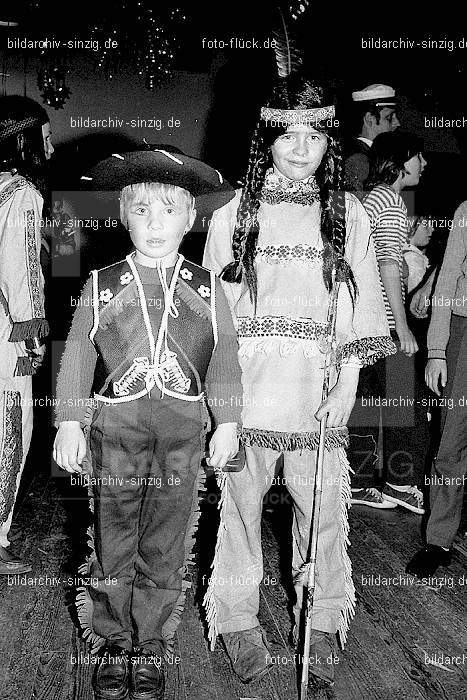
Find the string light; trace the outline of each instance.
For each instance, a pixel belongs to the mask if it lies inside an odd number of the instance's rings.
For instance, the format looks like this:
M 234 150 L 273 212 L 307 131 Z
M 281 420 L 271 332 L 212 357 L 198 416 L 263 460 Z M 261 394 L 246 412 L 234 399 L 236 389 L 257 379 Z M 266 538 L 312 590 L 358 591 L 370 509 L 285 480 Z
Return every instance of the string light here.
M 96 59 L 98 67 L 103 68 L 109 78 L 122 65 L 128 62 L 128 57 L 136 66 L 137 74 L 145 78 L 146 87 L 152 90 L 172 72 L 178 46 L 177 36 L 178 32 L 177 26 L 186 21 L 186 17 L 180 8 L 162 9 L 153 10 L 153 0 L 123 0 L 117 13 L 112 16 L 113 28 L 108 27 L 109 17 L 94 26 L 93 38 L 98 39 L 101 47 L 110 32 L 117 46 L 106 52 L 102 50 Z

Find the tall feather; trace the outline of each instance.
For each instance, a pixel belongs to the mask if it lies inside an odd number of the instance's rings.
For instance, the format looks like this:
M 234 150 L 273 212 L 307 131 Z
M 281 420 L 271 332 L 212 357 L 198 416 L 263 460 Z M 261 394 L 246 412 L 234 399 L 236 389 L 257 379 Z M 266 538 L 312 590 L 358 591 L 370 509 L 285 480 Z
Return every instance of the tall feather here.
M 302 65 L 303 61 L 301 51 L 298 47 L 295 39 L 288 28 L 283 12 L 278 8 L 280 19 L 279 27 L 273 30 L 274 48 L 279 78 L 285 78 L 292 73 L 297 72 Z

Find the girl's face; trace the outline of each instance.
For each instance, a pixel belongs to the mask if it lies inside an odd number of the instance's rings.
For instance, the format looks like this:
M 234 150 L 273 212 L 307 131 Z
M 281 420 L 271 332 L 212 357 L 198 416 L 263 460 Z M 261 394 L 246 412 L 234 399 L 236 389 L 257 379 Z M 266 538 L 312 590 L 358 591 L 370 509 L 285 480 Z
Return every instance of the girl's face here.
M 418 185 L 422 173 L 427 163 L 422 154 L 423 153 L 419 153 L 404 163 L 405 172 L 403 175 L 402 183 L 403 187 L 408 187 Z
M 271 148 L 274 165 L 279 172 L 291 180 L 304 180 L 314 174 L 321 162 L 327 148 L 327 139 L 326 135 L 309 126 L 297 124 L 289 126 L 286 132 L 277 138 Z

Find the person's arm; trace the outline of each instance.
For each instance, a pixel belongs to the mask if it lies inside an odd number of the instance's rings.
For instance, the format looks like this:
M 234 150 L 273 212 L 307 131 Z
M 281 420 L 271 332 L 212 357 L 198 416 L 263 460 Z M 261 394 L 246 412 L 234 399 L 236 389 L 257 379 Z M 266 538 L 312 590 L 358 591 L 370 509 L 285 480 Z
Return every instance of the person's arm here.
M 407 216 L 400 206 L 395 205 L 386 208 L 380 215 L 373 232 L 377 259 L 382 283 L 394 318 L 396 329 L 400 344 L 401 351 L 410 356 L 417 352 L 418 346 L 414 336 L 408 326 L 402 293 L 402 282 L 399 267 L 399 260 L 402 254 L 406 233 L 405 225 Z
M 220 469 L 238 452 L 237 428 L 241 421 L 242 399 L 241 371 L 238 359 L 238 343 L 229 306 L 219 279 L 216 279 L 216 316 L 218 332 L 218 340 L 209 365 L 205 383 L 207 400 L 217 427 L 209 446 L 209 464 Z
M 443 261 L 433 296 L 431 319 L 427 337 L 428 359 L 446 359 L 446 348 L 449 338 L 452 307 L 452 301 L 455 296 L 458 280 L 462 273 L 462 267 L 467 255 L 467 237 L 465 233 L 465 228 L 463 224 L 467 215 L 467 204 L 463 203 L 457 210 L 453 219 L 453 225 L 448 239 Z
M 408 327 L 401 288 L 401 277 L 397 261 L 385 260 L 380 263 L 380 272 L 381 278 L 391 309 L 394 318 L 396 331 L 400 343 L 401 351 L 410 356 L 418 351 L 418 345 L 413 334 Z
M 345 282 L 340 282 L 336 320 L 336 362 L 339 372 L 337 384 L 330 391 L 328 398 L 315 415 L 319 421 L 328 411 L 328 428 L 346 424 L 354 404 L 360 368 L 372 364 L 381 358 L 396 352 L 396 348 L 390 336 L 378 273 L 378 269 L 368 216 L 360 202 L 355 197 L 348 195 L 346 199 L 346 245 L 345 256 L 353 273 L 357 288 L 357 296 L 353 305 L 349 291 Z
M 48 324 L 45 318 L 44 305 L 44 282 L 40 264 L 42 198 L 36 190 L 29 185 L 17 189 L 12 196 L 4 218 L 0 238 L 0 289 L 7 306 L 7 310 L 12 326 L 8 341 L 14 343 L 24 342 L 28 352 L 18 358 L 15 374 L 21 376 L 35 373 L 34 355 L 43 356 L 42 339 L 48 335 Z
M 416 318 L 420 319 L 427 318 L 428 314 L 428 309 L 430 305 L 430 299 L 437 268 L 435 267 L 432 271 L 424 284 L 419 289 L 415 291 L 410 302 L 410 311 Z
M 74 316 L 62 358 L 57 383 L 56 424 L 58 428 L 53 450 L 53 457 L 59 466 L 69 472 L 82 472 L 81 465 L 86 453 L 86 442 L 81 425 L 84 421 L 92 386 L 97 355 L 94 345 L 89 339 L 89 333 L 93 325 L 92 302 L 92 283 L 89 279 L 85 285 Z

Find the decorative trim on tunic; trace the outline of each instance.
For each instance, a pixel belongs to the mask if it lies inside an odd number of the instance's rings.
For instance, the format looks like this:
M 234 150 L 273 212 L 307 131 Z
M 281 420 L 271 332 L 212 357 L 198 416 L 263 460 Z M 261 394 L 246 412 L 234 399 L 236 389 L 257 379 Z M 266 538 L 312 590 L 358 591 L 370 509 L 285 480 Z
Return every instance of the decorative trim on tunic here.
M 42 338 L 47 336 L 49 332 L 49 323 L 43 318 L 34 318 L 30 320 L 14 322 L 12 328 L 9 339 L 9 342 L 20 342 L 24 340 L 31 339 L 35 337 Z
M 374 364 L 377 360 L 396 353 L 398 349 L 390 336 L 380 336 L 378 337 L 368 337 L 359 339 L 343 345 L 336 349 L 336 364 L 338 368 L 353 357 L 357 357 L 364 367 Z
M 323 254 L 323 249 L 319 249 L 313 246 L 304 244 L 299 244 L 294 246 L 282 245 L 276 245 L 258 246 L 256 249 L 256 255 L 263 258 L 269 264 L 303 263 L 313 263 L 322 264 Z
M 265 316 L 261 317 L 238 317 L 239 357 L 253 357 L 257 352 L 266 355 L 278 351 L 281 357 L 286 357 L 301 351 L 306 359 L 324 354 L 330 350 L 328 332 L 328 327 L 326 323 L 318 323 L 310 319 L 294 319 L 278 316 Z
M 21 395 L 19 391 L 3 391 L 3 409 L 1 417 L 3 433 L 3 441 L 0 447 L 0 522 L 5 522 L 14 504 L 16 489 L 17 476 L 21 468 L 23 457 L 22 434 L 22 416 Z
M 30 209 L 24 212 L 26 237 L 25 244 L 27 255 L 28 284 L 29 288 L 31 303 L 33 311 L 33 318 L 42 318 L 45 316 L 44 311 L 43 298 L 40 287 L 40 271 L 36 245 L 36 219 L 34 209 Z
M 242 428 L 239 432 L 240 439 L 244 445 L 251 446 L 256 446 L 264 448 L 269 448 L 280 452 L 302 450 L 306 449 L 311 450 L 317 450 L 319 443 L 319 431 L 307 432 L 285 432 L 265 430 L 253 428 Z M 325 449 L 329 450 L 347 447 L 349 443 L 349 435 L 347 427 L 327 429 L 325 437 Z
M 329 334 L 329 329 L 327 323 L 320 323 L 316 322 L 311 319 L 292 319 L 280 316 L 264 316 L 260 317 L 238 317 L 238 335 L 239 339 L 249 337 L 276 336 L 282 337 L 317 341 L 325 338 Z

